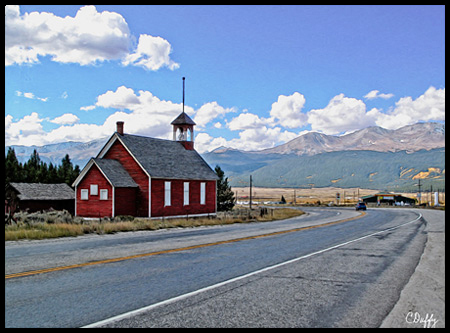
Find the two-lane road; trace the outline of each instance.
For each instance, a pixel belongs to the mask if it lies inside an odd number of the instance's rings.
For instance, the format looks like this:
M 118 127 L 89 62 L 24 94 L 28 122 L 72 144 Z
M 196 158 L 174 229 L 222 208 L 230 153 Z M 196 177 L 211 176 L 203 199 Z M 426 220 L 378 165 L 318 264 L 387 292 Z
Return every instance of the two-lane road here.
M 413 271 L 422 253 L 426 238 L 424 223 L 417 211 L 405 209 L 370 209 L 365 216 L 354 220 L 355 212 L 350 210 L 324 209 L 307 209 L 308 215 L 281 222 L 261 223 L 183 230 L 168 232 L 148 232 L 79 239 L 67 241 L 23 242 L 6 244 L 6 276 L 19 272 L 43 269 L 46 260 L 49 267 L 80 265 L 75 267 L 20 277 L 10 277 L 5 280 L 5 327 L 77 327 L 91 324 L 124 327 L 152 326 L 197 327 L 267 327 L 378 326 L 392 308 Z M 307 227 L 321 223 L 327 223 L 321 227 Z M 84 265 L 86 258 L 90 258 L 91 265 Z M 107 261 L 111 258 L 124 258 L 119 261 Z M 342 223 L 329 223 L 345 219 Z M 255 238 L 251 235 L 268 235 Z M 298 231 L 282 232 L 294 229 Z

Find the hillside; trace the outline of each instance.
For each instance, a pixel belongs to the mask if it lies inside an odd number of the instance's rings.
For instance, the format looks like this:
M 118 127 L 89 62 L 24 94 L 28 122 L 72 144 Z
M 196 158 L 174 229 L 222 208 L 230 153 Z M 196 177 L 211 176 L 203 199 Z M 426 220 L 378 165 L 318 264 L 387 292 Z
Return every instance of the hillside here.
M 323 153 L 310 156 L 285 155 L 285 158 L 268 164 L 260 168 L 255 168 L 249 172 L 239 173 L 230 173 L 230 183 L 234 186 L 247 186 L 251 174 L 255 186 L 268 187 L 325 187 L 332 186 L 344 188 L 357 187 L 373 189 L 399 191 L 408 189 L 415 192 L 418 188 L 414 186 L 419 178 L 427 191 L 431 184 L 434 189 L 445 189 L 445 148 L 440 148 L 427 151 L 423 150 L 414 153 L 400 152 L 347 151 Z

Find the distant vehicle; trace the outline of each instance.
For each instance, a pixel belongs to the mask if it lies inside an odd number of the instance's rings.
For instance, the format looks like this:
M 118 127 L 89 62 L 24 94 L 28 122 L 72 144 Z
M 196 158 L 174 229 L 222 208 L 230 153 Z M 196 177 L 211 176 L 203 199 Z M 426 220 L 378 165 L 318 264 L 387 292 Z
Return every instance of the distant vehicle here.
M 357 211 L 360 210 L 366 210 L 367 208 L 365 203 L 363 202 L 359 202 L 355 207 Z

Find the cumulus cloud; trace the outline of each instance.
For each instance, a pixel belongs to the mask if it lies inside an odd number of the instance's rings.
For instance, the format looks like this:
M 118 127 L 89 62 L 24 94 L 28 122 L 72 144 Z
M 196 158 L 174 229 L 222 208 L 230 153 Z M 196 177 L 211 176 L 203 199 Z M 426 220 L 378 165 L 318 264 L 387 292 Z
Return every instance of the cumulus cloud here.
M 228 128 L 233 131 L 241 130 L 256 129 L 266 125 L 272 121 L 269 119 L 260 118 L 259 116 L 252 113 L 246 112 L 245 112 L 234 118 L 227 124 Z
M 197 111 L 193 120 L 196 124 L 198 129 L 202 129 L 209 123 L 218 117 L 222 117 L 228 113 L 236 112 L 235 108 L 225 108 L 221 106 L 216 102 L 209 102 L 201 106 Z
M 221 146 L 248 151 L 254 151 L 273 147 L 279 144 L 287 142 L 297 137 L 297 134 L 286 130 L 283 131 L 280 127 L 268 128 L 266 125 L 259 128 L 247 129 L 239 132 L 239 138 L 228 140 L 222 137 L 217 137 L 215 138 L 206 133 L 199 133 L 195 139 L 195 144 L 196 150 L 202 153 L 207 151 L 211 151 Z
M 140 66 L 153 71 L 157 70 L 162 67 L 165 66 L 172 70 L 179 68 L 179 64 L 170 59 L 170 54 L 172 51 L 172 47 L 168 41 L 160 37 L 156 37 L 144 34 L 139 37 L 139 42 L 136 51 L 126 56 L 122 62 L 125 65 L 130 65 Z
M 345 132 L 353 131 L 359 129 L 372 125 L 374 121 L 366 113 L 366 106 L 363 101 L 353 98 L 345 97 L 344 94 L 339 94 L 330 100 L 329 104 L 324 109 L 313 109 L 308 112 L 308 121 L 311 125 L 312 130 L 331 135 L 339 134 Z
M 404 97 L 398 100 L 393 108 L 385 112 L 376 108 L 367 111 L 365 103 L 361 100 L 353 98 L 346 97 L 342 94 L 338 95 L 331 99 L 329 103 L 325 108 L 311 110 L 307 113 L 308 117 L 308 121 L 311 125 L 311 130 L 333 135 L 349 132 L 364 128 L 370 126 L 379 126 L 388 129 L 396 129 L 422 121 L 445 121 L 445 88 L 441 89 L 430 87 L 425 93 L 414 100 L 412 97 Z M 376 90 L 371 96 L 375 95 L 380 96 Z
M 61 125 L 65 125 L 77 123 L 79 120 L 79 118 L 75 115 L 71 113 L 66 113 L 68 114 L 64 114 L 61 116 L 57 117 L 52 120 L 50 120 L 50 122 Z
M 306 125 L 307 117 L 304 113 L 301 112 L 304 106 L 305 102 L 305 97 L 301 94 L 297 92 L 289 96 L 281 95 L 278 98 L 277 102 L 273 103 L 270 113 L 271 117 L 277 120 L 280 125 L 287 128 L 297 128 Z
M 210 151 L 221 146 L 244 150 L 261 150 L 285 143 L 308 131 L 304 127 L 310 124 L 311 130 L 333 135 L 337 135 L 376 125 L 390 129 L 395 129 L 422 121 L 445 121 L 445 88 L 441 89 L 430 87 L 426 92 L 417 98 L 407 97 L 400 98 L 388 112 L 374 108 L 367 110 L 365 103 L 361 100 L 340 94 L 332 98 L 324 109 L 313 109 L 305 113 L 298 128 L 289 131 L 293 127 L 283 126 L 284 121 L 282 117 L 285 113 L 290 120 L 297 118 L 303 104 L 301 94 L 281 97 L 272 106 L 270 117 L 265 118 L 244 110 L 229 121 L 224 117 L 229 114 L 237 113 L 236 108 L 226 108 L 215 102 L 204 103 L 198 110 L 186 105 L 185 112 L 191 116 L 197 124 L 195 142 L 196 149 L 200 152 Z M 115 130 L 117 121 L 124 121 L 126 133 L 169 139 L 172 137 L 172 127 L 170 123 L 182 111 L 182 104 L 162 100 L 148 91 L 141 90 L 137 92 L 125 86 L 120 86 L 114 91 L 108 91 L 98 96 L 94 104 L 81 108 L 85 110 L 94 110 L 99 107 L 113 110 L 103 124 L 81 124 L 76 114 L 68 113 L 51 120 L 42 118 L 35 112 L 16 120 L 10 115 L 5 115 L 5 145 L 17 144 L 28 145 L 41 145 L 72 140 L 85 142 L 111 135 Z M 208 127 L 221 131 L 230 130 L 237 133 L 234 138 L 214 137 L 205 132 Z M 47 132 L 43 131 L 42 123 L 48 121 L 62 126 Z
M 140 66 L 153 71 L 165 66 L 172 70 L 178 68 L 178 64 L 171 60 L 169 56 L 171 49 L 169 42 L 160 37 L 155 37 L 148 35 L 141 35 L 135 50 L 132 42 L 135 38 L 131 33 L 128 25 L 124 18 L 118 13 L 106 11 L 99 13 L 94 6 L 85 6 L 79 9 L 74 17 L 67 16 L 63 18 L 47 12 L 34 12 L 21 14 L 19 5 L 6 5 L 5 10 L 5 66 L 16 64 L 31 64 L 39 62 L 39 56 L 50 56 L 52 61 L 63 63 L 77 63 L 81 65 L 87 65 L 110 60 L 122 60 L 122 64 Z
M 437 89 L 431 86 L 427 90 L 426 92 L 414 100 L 409 96 L 401 98 L 398 102 L 395 103 L 395 107 L 390 112 L 386 113 L 377 112 L 375 115 L 377 125 L 389 129 L 395 129 L 422 121 L 445 121 L 445 88 Z
M 26 145 L 41 144 L 45 135 L 41 122 L 43 121 L 36 112 L 33 112 L 29 115 L 27 115 L 17 121 L 14 121 L 12 115 L 6 115 L 5 120 L 5 145 L 17 144 Z

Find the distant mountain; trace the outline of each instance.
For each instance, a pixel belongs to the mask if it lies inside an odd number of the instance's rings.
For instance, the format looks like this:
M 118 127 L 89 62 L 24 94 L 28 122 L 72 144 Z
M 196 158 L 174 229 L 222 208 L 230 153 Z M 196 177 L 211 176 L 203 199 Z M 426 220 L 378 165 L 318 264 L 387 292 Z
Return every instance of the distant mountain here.
M 222 147 L 202 155 L 211 166 L 220 165 L 225 172 L 233 186 L 248 186 L 250 173 L 256 186 L 275 187 L 326 187 L 331 186 L 344 187 L 358 187 L 385 190 L 416 190 L 415 184 L 421 179 L 425 188 L 445 188 L 445 125 L 437 123 L 419 123 L 396 130 L 389 130 L 378 127 L 371 127 L 343 136 L 332 136 L 319 133 L 308 133 L 280 146 L 256 152 L 248 152 Z
M 61 164 L 61 160 L 68 153 L 73 165 L 79 165 L 80 169 L 82 169 L 91 157 L 95 157 L 103 146 L 105 145 L 108 138 L 102 138 L 85 143 L 79 142 L 68 142 L 52 144 L 41 146 L 31 146 L 11 145 L 19 162 L 23 163 L 27 161 L 35 149 L 38 153 L 41 160 L 47 164 L 51 162 L 52 164 L 57 165 Z M 8 150 L 9 146 L 5 146 L 5 157 Z
M 396 130 L 389 130 L 379 127 L 370 127 L 342 136 L 332 136 L 313 132 L 300 136 L 285 144 L 272 148 L 261 151 L 262 153 L 275 154 L 284 154 L 311 155 L 326 152 L 349 150 L 366 150 L 384 152 L 408 151 L 409 152 L 445 147 L 445 125 L 438 123 L 417 123 L 417 124 L 406 126 Z

